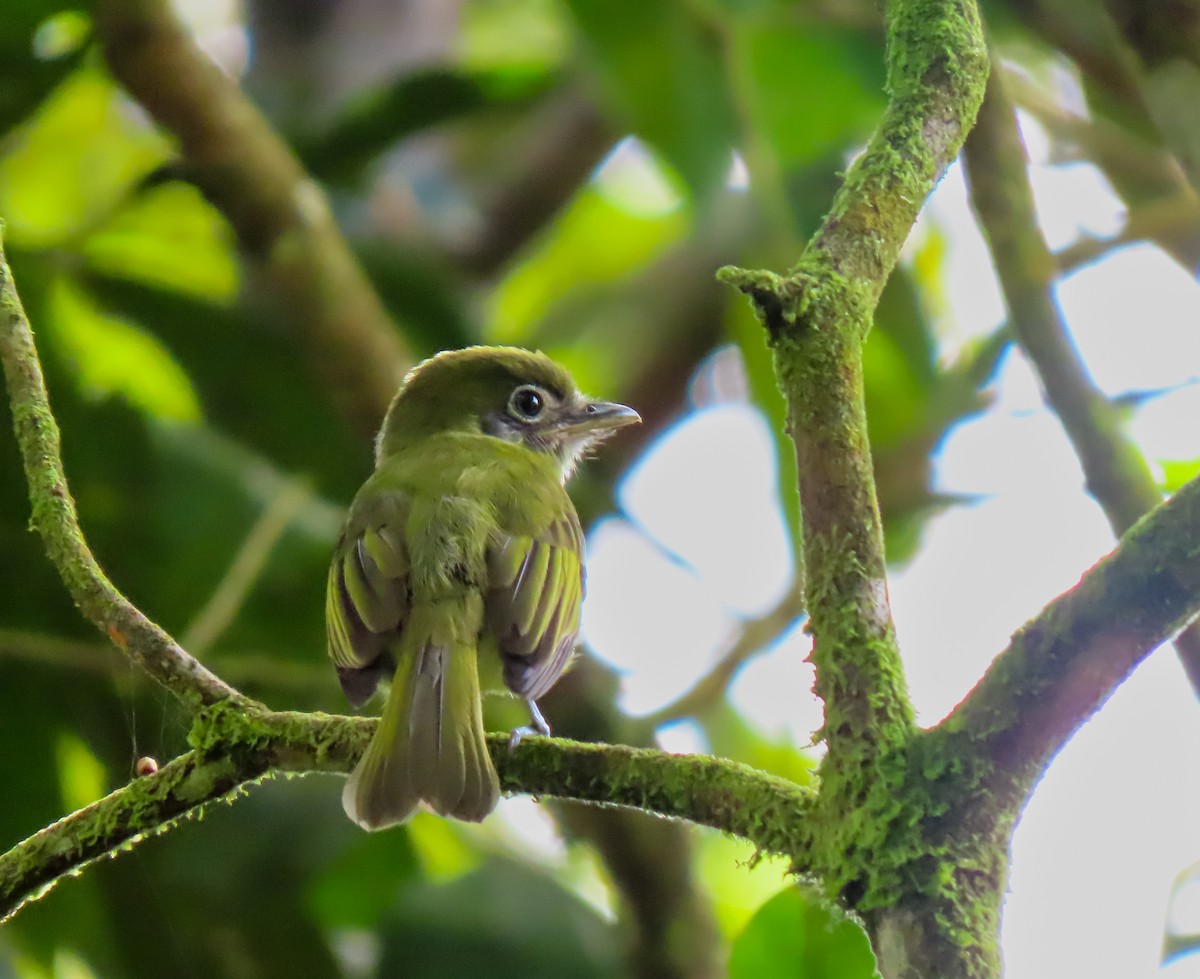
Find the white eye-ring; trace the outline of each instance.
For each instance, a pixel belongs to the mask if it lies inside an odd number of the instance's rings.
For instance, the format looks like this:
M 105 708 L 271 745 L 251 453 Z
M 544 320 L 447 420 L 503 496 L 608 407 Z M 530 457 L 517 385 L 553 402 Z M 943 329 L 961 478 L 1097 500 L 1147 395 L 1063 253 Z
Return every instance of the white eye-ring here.
M 510 398 L 508 406 L 509 413 L 519 420 L 526 421 L 532 421 L 539 417 L 545 409 L 549 401 L 549 397 L 546 391 L 534 385 L 525 384 L 516 388 Z

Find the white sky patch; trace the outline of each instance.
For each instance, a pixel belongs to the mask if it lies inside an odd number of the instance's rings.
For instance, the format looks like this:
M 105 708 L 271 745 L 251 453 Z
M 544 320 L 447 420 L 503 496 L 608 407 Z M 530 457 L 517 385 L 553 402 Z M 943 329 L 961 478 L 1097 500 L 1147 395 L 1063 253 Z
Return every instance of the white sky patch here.
M 1059 251 L 1083 237 L 1110 238 L 1122 230 L 1128 212 L 1100 170 L 1090 163 L 1074 163 L 1064 166 L 1031 166 L 1029 172 L 1036 208 L 1047 245 L 1052 252 Z
M 1083 491 L 1084 476 L 1063 429 L 1055 416 L 1044 410 L 1030 413 L 988 413 L 957 426 L 948 436 L 936 463 L 935 487 L 942 492 L 983 496 L 1001 494 L 1043 496 Z
M 967 341 L 989 334 L 1006 319 L 1002 294 L 991 268 L 990 252 L 971 212 L 961 162 L 956 160 L 947 171 L 919 216 L 905 252 L 915 247 L 921 235 L 935 231 L 945 239 L 945 251 L 939 284 L 946 306 L 934 320 L 944 358 L 955 359 Z
M 1200 785 L 1191 756 L 1200 734 L 1200 712 L 1172 652 L 1164 649 L 1153 655 L 1063 750 L 1039 785 L 1015 834 L 1009 898 L 1006 903 L 1003 936 L 1007 974 L 1028 979 L 1075 976 L 1147 977 L 1157 975 L 1168 897 L 1177 872 L 1200 855 Z
M 601 522 L 590 535 L 587 558 L 588 594 L 584 607 L 582 635 L 590 650 L 623 674 L 621 706 L 632 714 L 643 714 L 659 708 L 691 687 L 713 664 L 737 621 L 723 606 L 722 596 L 655 546 L 626 521 L 613 518 Z
M 1158 979 L 1200 979 L 1200 953 L 1192 953 L 1186 957 L 1176 960 L 1157 971 L 1149 973 L 1143 973 L 1143 975 L 1151 975 Z
M 744 159 L 738 152 L 733 151 L 730 170 L 726 180 L 726 185 L 730 190 L 745 191 L 749 189 L 750 181 L 749 171 Z
M 1012 633 L 1052 599 L 1074 585 L 1084 570 L 1112 547 L 1112 537 L 1102 513 L 1080 492 L 1045 491 L 1039 493 L 1003 494 L 973 506 L 955 507 L 933 518 L 925 531 L 921 555 L 891 579 L 893 611 L 913 700 L 921 725 L 932 725 L 942 718 L 969 692 L 995 656 L 1007 646 Z
M 633 468 L 620 487 L 619 499 L 627 514 L 650 535 L 715 588 L 733 611 L 751 616 L 766 612 L 782 598 L 793 577 L 789 535 L 776 495 L 774 443 L 759 411 L 746 404 L 725 404 L 694 413 L 663 436 L 652 452 Z
M 629 136 L 621 140 L 598 165 L 592 177 L 593 184 L 602 194 L 630 213 L 635 215 L 652 216 L 669 213 L 682 205 L 683 197 L 678 180 L 652 152 L 637 137 Z
M 1200 285 L 1156 246 L 1141 244 L 1120 249 L 1102 261 L 1080 270 L 1063 281 L 1058 290 L 1059 300 L 1078 347 L 1099 387 L 1109 395 L 1171 387 L 1200 377 Z
M 667 752 L 682 754 L 695 754 L 708 753 L 711 749 L 704 731 L 696 722 L 688 720 L 684 720 L 659 727 L 656 733 L 660 747 Z
M 1129 427 L 1130 434 L 1150 457 L 1156 459 L 1192 459 L 1200 457 L 1200 383 L 1192 383 L 1143 403 L 1134 414 Z
M 588 548 L 588 598 L 584 608 L 583 636 L 591 650 L 623 673 L 623 707 L 636 715 L 655 710 L 686 691 L 713 666 L 744 617 L 763 614 L 780 600 L 793 579 L 788 531 L 776 497 L 774 448 L 764 421 L 756 409 L 743 404 L 726 404 L 698 411 L 663 435 L 621 484 L 618 497 L 633 522 L 615 519 L 602 522 L 592 533 Z
M 806 748 L 812 744 L 813 733 L 823 724 L 822 702 L 813 694 L 814 672 L 812 665 L 805 661 L 812 649 L 812 640 L 803 630 L 803 623 L 798 623 L 769 649 L 750 660 L 738 673 L 729 689 L 729 700 L 756 729 L 771 740 L 786 738 L 797 747 Z

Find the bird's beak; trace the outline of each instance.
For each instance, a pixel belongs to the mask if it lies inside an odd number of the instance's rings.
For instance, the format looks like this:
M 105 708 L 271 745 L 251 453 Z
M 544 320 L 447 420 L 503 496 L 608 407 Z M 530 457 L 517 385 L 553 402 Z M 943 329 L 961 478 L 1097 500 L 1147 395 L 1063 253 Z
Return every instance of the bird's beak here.
M 560 419 L 559 432 L 572 438 L 592 438 L 606 436 L 617 429 L 641 422 L 641 417 L 635 410 L 619 403 L 605 402 L 586 402 L 579 409 Z

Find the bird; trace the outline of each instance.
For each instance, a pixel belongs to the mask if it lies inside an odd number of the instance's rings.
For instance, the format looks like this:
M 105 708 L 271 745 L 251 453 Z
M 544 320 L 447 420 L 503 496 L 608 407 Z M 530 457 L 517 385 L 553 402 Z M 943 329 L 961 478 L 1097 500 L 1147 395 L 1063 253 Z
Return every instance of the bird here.
M 343 789 L 342 804 L 349 818 L 367 830 L 403 823 L 423 803 L 438 814 L 466 821 L 482 821 L 498 804 L 499 780 L 487 747 L 482 714 L 480 669 L 499 675 L 508 691 L 527 702 L 532 724 L 512 731 L 510 750 L 528 733 L 550 734 L 536 703 L 564 673 L 575 647 L 584 590 L 583 531 L 565 485 L 585 452 L 620 428 L 640 422 L 639 413 L 624 405 L 582 396 L 568 371 L 543 353 L 513 347 L 478 346 L 438 353 L 407 373 L 387 411 L 375 444 L 375 467 L 354 498 L 333 553 L 326 588 L 326 646 L 346 698 L 359 709 L 390 679 L 378 726 Z

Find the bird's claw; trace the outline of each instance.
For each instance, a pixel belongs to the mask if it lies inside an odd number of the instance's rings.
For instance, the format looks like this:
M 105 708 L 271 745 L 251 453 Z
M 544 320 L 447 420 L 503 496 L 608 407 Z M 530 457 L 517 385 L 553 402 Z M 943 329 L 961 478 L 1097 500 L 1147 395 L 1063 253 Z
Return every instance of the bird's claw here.
M 525 736 L 532 735 L 550 736 L 551 729 L 533 700 L 527 701 L 531 716 L 531 724 L 513 729 L 510 734 L 508 749 L 510 754 L 515 750 Z

